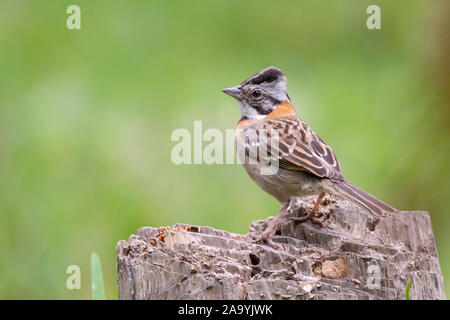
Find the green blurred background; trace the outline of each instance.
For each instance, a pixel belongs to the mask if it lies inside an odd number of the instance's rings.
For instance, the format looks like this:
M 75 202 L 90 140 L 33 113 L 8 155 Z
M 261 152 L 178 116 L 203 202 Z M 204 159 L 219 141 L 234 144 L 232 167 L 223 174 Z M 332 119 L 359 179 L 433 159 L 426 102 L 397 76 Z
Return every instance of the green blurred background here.
M 450 164 L 449 150 L 450 128 L 450 80 L 449 1 L 163 1 L 50 1 L 0 0 L 0 298 L 47 298 L 69 299 L 90 298 L 89 271 L 90 252 L 97 251 L 102 260 L 107 298 L 117 298 L 115 244 L 143 226 L 163 226 L 178 222 L 207 225 L 245 234 L 251 221 L 275 214 L 280 205 L 255 185 L 239 165 L 173 165 L 170 158 L 172 131 L 177 128 L 193 129 L 193 120 L 203 120 L 203 128 L 233 128 L 240 117 L 236 102 L 221 92 L 222 88 L 237 84 L 265 66 L 274 65 L 284 69 L 288 78 L 288 91 L 300 116 L 336 151 L 346 178 L 401 210 L 428 210 L 431 215 L 444 276 L 450 276 Z M 73 264 L 80 265 L 82 273 L 82 290 L 66 290 L 66 267 Z M 368 30 L 366 9 L 369 4 L 380 5 L 382 30 Z M 68 30 L 66 9 L 71 3 L 81 6 L 81 30 Z

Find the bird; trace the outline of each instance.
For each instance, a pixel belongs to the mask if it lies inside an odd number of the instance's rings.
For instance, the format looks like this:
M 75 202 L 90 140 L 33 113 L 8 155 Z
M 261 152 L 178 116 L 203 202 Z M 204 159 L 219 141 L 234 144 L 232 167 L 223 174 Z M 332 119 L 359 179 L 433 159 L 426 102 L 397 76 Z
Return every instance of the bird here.
M 355 186 L 344 178 L 339 162 L 334 152 L 298 115 L 286 90 L 287 79 L 283 71 L 276 67 L 271 66 L 263 69 L 238 85 L 221 90 L 238 101 L 241 117 L 235 128 L 235 142 L 240 160 L 251 179 L 261 188 L 280 202 L 282 208 L 260 236 L 255 238 L 255 242 L 268 242 L 287 212 L 291 210 L 296 199 L 308 196 L 317 196 L 312 209 L 305 216 L 290 218 L 297 223 L 310 222 L 321 227 L 326 227 L 315 215 L 326 193 L 340 195 L 354 202 L 365 210 L 377 221 L 384 217 L 395 214 L 399 211 Z M 263 170 L 271 167 L 275 168 L 272 173 Z

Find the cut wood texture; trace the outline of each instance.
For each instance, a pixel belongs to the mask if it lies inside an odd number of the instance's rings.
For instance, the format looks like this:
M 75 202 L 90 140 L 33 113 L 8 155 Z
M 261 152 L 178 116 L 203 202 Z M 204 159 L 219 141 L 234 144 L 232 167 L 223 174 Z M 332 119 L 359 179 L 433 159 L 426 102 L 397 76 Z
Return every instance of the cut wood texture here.
M 273 246 L 252 243 L 251 238 L 262 232 L 271 218 L 253 222 L 247 235 L 236 234 L 206 226 L 177 225 L 159 228 L 145 227 L 139 229 L 137 235 L 131 235 L 128 241 L 120 240 L 117 245 L 118 265 L 118 286 L 120 299 L 341 299 L 405 299 L 405 288 L 411 280 L 410 299 L 445 299 L 444 287 L 429 214 L 421 211 L 403 212 L 375 221 L 361 208 L 348 201 L 327 195 L 318 213 L 319 218 L 325 223 L 326 229 L 309 223 L 295 224 L 289 221 L 289 217 L 300 216 L 311 210 L 314 198 L 306 198 L 297 201 L 297 209 L 287 214 L 273 238 Z

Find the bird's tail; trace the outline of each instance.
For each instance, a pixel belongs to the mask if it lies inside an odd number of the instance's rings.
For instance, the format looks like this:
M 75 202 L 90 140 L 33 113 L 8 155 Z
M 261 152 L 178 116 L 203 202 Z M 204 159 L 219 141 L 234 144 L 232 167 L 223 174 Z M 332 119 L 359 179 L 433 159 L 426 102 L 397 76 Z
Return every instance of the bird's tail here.
M 381 217 L 394 214 L 398 212 L 398 210 L 377 199 L 366 192 L 358 188 L 349 182 L 347 181 L 339 181 L 334 183 L 335 187 L 339 193 L 354 201 L 361 206 L 369 211 L 373 216 L 377 217 Z

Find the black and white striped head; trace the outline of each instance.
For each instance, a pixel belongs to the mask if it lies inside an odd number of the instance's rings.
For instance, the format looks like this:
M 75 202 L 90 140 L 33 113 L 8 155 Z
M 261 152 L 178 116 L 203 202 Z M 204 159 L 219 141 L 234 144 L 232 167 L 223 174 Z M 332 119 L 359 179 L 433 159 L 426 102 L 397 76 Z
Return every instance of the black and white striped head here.
M 259 119 L 263 118 L 274 110 L 279 105 L 284 101 L 289 100 L 286 90 L 286 78 L 283 72 L 277 68 L 272 66 L 264 69 L 243 82 L 239 85 L 234 87 L 223 89 L 222 91 L 238 100 L 242 117 L 246 119 Z

